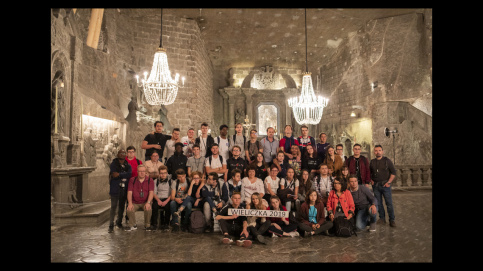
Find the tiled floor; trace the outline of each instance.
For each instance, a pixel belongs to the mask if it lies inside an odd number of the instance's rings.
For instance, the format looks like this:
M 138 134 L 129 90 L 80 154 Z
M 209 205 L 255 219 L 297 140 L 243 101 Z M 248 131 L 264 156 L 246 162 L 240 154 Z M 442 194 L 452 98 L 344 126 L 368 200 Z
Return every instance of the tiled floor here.
M 383 226 L 377 226 L 376 232 L 361 232 L 349 238 L 328 237 L 328 236 L 268 238 L 266 246 L 255 241 L 250 249 L 234 245 L 225 245 L 220 242 L 221 233 L 211 233 L 197 234 L 182 232 L 145 232 L 142 225 L 143 217 L 142 212 L 137 212 L 138 230 L 130 232 L 116 230 L 112 233 L 107 233 L 108 221 L 100 226 L 67 226 L 51 232 L 51 262 L 190 262 L 218 263 L 235 262 L 432 262 L 432 190 L 414 190 L 406 191 L 394 190 L 393 195 L 397 227 L 393 228 L 387 223 Z

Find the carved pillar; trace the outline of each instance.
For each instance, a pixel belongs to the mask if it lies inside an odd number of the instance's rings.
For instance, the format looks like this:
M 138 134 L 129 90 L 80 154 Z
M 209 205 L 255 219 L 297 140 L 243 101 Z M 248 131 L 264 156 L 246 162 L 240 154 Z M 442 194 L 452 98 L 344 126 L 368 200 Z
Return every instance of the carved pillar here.
M 218 90 L 223 99 L 223 124 L 227 124 L 228 126 L 228 117 L 229 113 L 228 96 L 225 91 L 224 89 L 220 89 Z
M 419 168 L 411 168 L 410 171 L 411 169 L 411 174 L 412 182 L 411 186 L 419 186 L 419 182 L 418 184 L 419 178 Z
M 407 180 L 409 175 L 410 169 L 406 168 L 401 168 L 401 179 L 402 181 L 401 186 L 403 187 L 408 186 L 408 184 Z
M 399 180 L 401 175 L 400 176 L 401 172 L 400 174 L 401 171 L 397 168 L 396 169 L 396 175 L 392 182 L 392 186 L 395 187 L 401 186 L 400 185 L 398 181 Z
M 67 145 L 70 140 L 68 137 L 64 137 L 62 133 L 58 134 L 53 134 L 52 136 L 53 150 L 54 155 L 53 164 L 50 166 L 53 168 L 61 168 L 66 166 L 67 164 L 66 158 L 67 154 Z
M 256 93 L 257 90 L 253 88 L 243 88 L 242 90 L 246 98 L 245 100 L 246 102 L 246 114 L 252 123 L 254 123 L 253 105 L 252 100 L 252 95 Z
M 429 167 L 422 167 L 421 170 L 421 174 L 422 184 L 420 185 L 424 186 L 428 186 L 429 184 L 428 180 L 429 178 Z
M 229 127 L 228 132 L 229 136 L 235 134 L 235 105 L 236 99 L 240 98 L 241 90 L 240 88 L 225 88 L 225 91 L 228 96 L 228 119 L 227 124 Z
M 293 97 L 297 96 L 298 92 L 299 91 L 295 88 L 284 88 L 282 90 L 285 97 L 285 102 L 284 100 L 285 106 L 285 124 L 281 125 L 281 127 L 279 128 L 281 136 L 283 137 L 284 131 L 284 127 L 289 124 L 293 126 L 291 127 L 295 126 L 292 123 L 292 109 L 288 104 L 288 99 Z

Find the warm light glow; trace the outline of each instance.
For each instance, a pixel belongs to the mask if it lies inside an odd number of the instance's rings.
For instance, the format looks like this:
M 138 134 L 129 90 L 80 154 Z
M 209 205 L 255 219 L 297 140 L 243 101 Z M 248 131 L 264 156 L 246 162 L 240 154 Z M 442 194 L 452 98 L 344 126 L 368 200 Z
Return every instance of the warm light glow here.
M 316 96 L 313 89 L 311 77 L 311 73 L 304 73 L 302 83 L 302 87 L 301 96 L 297 97 L 290 98 L 288 101 L 289 106 L 293 108 L 294 115 L 296 120 L 298 124 L 310 124 L 314 125 L 319 123 L 322 117 L 324 107 L 327 106 L 328 99 L 321 96 Z
M 158 48 L 155 54 L 152 69 L 147 79 L 142 81 L 142 85 L 147 102 L 152 105 L 168 105 L 173 103 L 177 96 L 178 88 L 179 74 L 176 74 L 174 81 L 171 76 L 167 59 L 166 50 L 162 48 Z M 145 78 L 147 77 L 147 72 L 144 72 Z M 184 84 L 184 78 L 183 80 L 183 86 Z

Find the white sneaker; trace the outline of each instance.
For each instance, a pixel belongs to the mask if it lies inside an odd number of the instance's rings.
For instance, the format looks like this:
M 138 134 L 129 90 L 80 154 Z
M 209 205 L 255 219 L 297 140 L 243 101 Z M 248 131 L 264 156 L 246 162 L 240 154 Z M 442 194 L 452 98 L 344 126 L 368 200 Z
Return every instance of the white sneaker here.
M 289 233 L 291 237 L 296 237 L 300 236 L 298 232 L 299 231 L 294 231 Z
M 272 238 L 274 238 L 279 237 L 274 233 L 272 233 Z
M 375 232 L 376 230 L 376 223 L 371 223 L 370 226 L 369 231 L 371 232 Z

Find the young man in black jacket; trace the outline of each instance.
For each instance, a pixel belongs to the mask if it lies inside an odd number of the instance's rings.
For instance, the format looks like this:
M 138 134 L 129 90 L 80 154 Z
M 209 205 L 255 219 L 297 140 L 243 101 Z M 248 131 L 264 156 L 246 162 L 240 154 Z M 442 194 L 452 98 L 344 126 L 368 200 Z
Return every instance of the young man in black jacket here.
M 179 142 L 178 141 L 175 145 L 175 151 L 173 155 L 167 160 L 166 165 L 168 168 L 168 172 L 173 180 L 177 179 L 176 173 L 177 169 L 183 169 L 185 173 L 186 171 L 187 173 L 187 162 L 188 158 L 183 154 L 183 143 Z
M 113 232 L 114 226 L 114 219 L 119 203 L 119 199 L 120 195 L 124 195 L 124 191 L 127 191 L 128 186 L 127 182 L 131 176 L 132 170 L 130 165 L 126 159 L 126 150 L 120 149 L 117 154 L 117 158 L 113 159 L 110 165 L 109 182 L 110 187 L 109 194 L 111 199 L 110 220 L 108 232 L 110 233 Z M 123 201 L 121 206 L 119 206 L 119 210 L 116 225 L 118 228 L 122 229 L 122 219 L 124 211 L 125 202 Z
M 201 156 L 208 157 L 212 155 L 211 148 L 214 143 L 214 138 L 210 135 L 208 133 L 209 127 L 207 123 L 202 123 L 201 126 L 201 136 L 196 138 L 195 143 L 199 145 L 200 146 Z

